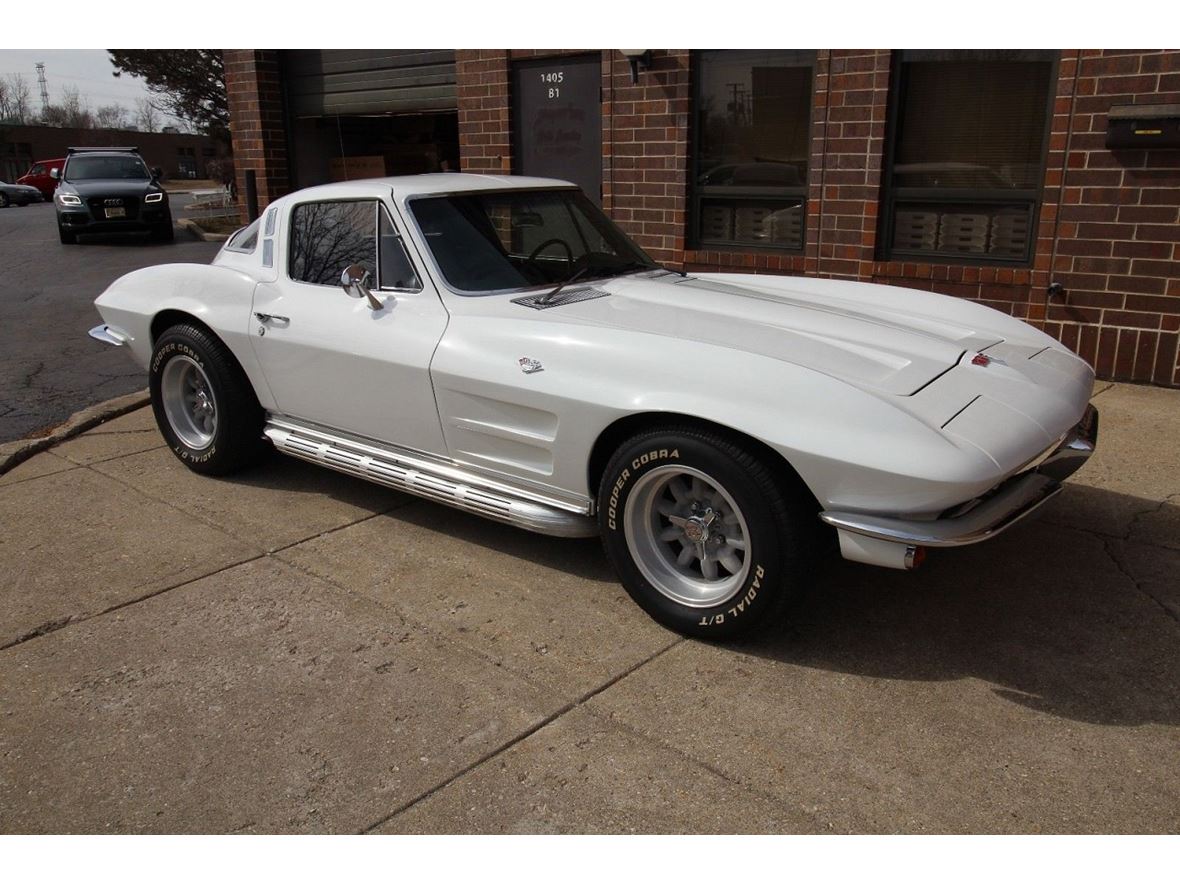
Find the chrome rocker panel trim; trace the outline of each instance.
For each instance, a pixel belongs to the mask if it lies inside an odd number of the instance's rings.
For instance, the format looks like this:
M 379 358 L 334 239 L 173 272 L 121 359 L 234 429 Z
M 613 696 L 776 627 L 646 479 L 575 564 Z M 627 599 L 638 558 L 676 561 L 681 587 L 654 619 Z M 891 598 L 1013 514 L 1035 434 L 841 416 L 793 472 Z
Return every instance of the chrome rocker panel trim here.
M 884 541 L 931 547 L 959 546 L 977 543 L 999 534 L 1035 510 L 1062 490 L 1062 481 L 1082 466 L 1095 449 L 1098 427 L 1098 411 L 1090 404 L 1079 422 L 1056 448 L 1031 471 L 1011 477 L 979 504 L 960 516 L 929 521 L 919 521 L 863 514 L 826 511 L 819 515 L 824 522 L 840 530 Z
M 263 431 L 280 452 L 385 486 L 531 531 L 558 537 L 591 537 L 598 534 L 597 521 L 589 515 L 589 507 L 579 508 L 571 503 L 550 499 L 483 478 L 460 468 L 436 462 L 403 450 L 356 441 L 318 428 L 308 427 L 290 419 L 270 416 Z

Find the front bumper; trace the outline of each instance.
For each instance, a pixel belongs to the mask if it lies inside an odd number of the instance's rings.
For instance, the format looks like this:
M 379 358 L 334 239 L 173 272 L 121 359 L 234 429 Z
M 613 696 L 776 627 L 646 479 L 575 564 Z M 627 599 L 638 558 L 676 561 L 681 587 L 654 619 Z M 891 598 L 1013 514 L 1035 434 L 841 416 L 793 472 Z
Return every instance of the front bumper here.
M 1083 465 L 1095 449 L 1098 431 L 1098 412 L 1089 404 L 1080 422 L 1056 446 L 1022 472 L 1009 478 L 978 500 L 954 509 L 952 516 L 926 521 L 904 519 L 863 514 L 825 511 L 819 515 L 823 521 L 839 530 L 842 548 L 846 554 L 850 547 L 879 549 L 880 543 L 863 543 L 860 539 L 916 547 L 947 547 L 977 543 L 999 534 L 1032 512 L 1062 490 L 1061 483 Z M 845 543 L 846 535 L 856 536 Z

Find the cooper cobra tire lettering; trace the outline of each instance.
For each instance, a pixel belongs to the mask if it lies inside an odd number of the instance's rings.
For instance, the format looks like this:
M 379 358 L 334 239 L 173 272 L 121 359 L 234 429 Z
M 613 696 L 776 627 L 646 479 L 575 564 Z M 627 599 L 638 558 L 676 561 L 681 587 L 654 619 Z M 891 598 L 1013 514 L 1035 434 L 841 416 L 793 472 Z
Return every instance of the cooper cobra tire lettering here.
M 599 484 L 599 524 L 607 556 L 631 598 L 658 622 L 687 635 L 713 639 L 727 639 L 773 625 L 806 585 L 810 552 L 817 547 L 808 531 L 812 523 L 823 526 L 816 517 L 817 505 L 800 482 L 791 483 L 789 467 L 772 461 L 764 452 L 754 452 L 723 432 L 690 426 L 671 426 L 637 435 L 620 446 L 609 461 Z M 689 605 L 675 594 L 653 585 L 633 556 L 626 518 L 641 518 L 627 501 L 647 472 L 667 466 L 671 461 L 715 479 L 740 509 L 747 531 L 745 553 L 749 567 L 741 584 L 722 601 L 709 607 Z M 672 537 L 669 561 L 675 561 L 684 541 Z
M 633 461 L 630 468 L 624 468 L 615 481 L 607 502 L 607 524 L 609 529 L 613 531 L 618 530 L 618 506 L 619 496 L 624 486 L 631 477 L 633 470 L 638 471 L 642 466 L 661 461 L 680 458 L 678 449 L 670 449 L 664 448 L 646 453 Z

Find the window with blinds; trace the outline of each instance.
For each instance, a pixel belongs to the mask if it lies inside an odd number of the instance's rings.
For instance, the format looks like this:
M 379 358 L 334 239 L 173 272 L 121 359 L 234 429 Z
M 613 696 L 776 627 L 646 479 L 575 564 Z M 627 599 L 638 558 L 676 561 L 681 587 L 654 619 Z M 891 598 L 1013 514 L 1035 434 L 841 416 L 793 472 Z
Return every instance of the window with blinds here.
M 940 257 L 1010 263 L 1030 263 L 1035 221 L 1040 195 L 1057 52 L 1038 50 L 906 50 L 900 53 L 891 110 L 891 147 L 886 179 L 883 241 L 887 257 Z
M 695 54 L 694 180 L 692 189 L 692 239 L 696 245 L 737 245 L 799 250 L 803 247 L 807 173 L 815 52 L 799 50 L 707 50 Z

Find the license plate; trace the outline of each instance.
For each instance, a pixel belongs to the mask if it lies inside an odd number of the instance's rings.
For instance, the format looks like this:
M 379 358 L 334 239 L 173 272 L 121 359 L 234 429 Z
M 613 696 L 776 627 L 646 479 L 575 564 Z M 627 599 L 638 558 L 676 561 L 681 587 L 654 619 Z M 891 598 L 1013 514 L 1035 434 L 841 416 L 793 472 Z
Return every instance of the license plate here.
M 105 211 L 105 217 L 109 219 L 114 218 L 122 218 L 126 216 L 125 208 L 107 208 Z

